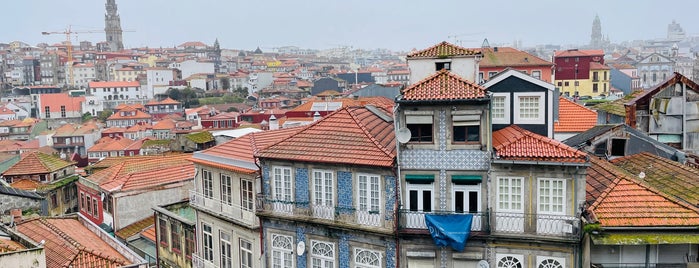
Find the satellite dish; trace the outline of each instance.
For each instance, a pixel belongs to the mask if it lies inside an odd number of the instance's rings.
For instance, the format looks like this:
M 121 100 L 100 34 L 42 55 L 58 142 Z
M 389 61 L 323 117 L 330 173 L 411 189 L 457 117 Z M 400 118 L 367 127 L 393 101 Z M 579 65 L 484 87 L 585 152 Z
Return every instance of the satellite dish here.
M 477 267 L 482 268 L 489 268 L 489 263 L 485 260 L 480 260 L 477 265 Z
M 399 143 L 407 143 L 411 138 L 411 133 L 409 129 L 404 127 L 402 128 L 400 128 L 396 133 L 396 139 L 397 139 Z
M 305 242 L 303 241 L 299 241 L 297 245 L 297 254 L 298 256 L 302 256 L 305 252 Z

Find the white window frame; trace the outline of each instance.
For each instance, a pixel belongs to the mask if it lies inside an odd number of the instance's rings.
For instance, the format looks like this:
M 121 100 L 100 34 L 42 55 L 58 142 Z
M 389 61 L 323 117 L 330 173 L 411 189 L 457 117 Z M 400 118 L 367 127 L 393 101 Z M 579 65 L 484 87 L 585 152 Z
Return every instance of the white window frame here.
M 207 261 L 212 262 L 214 257 L 213 250 L 213 225 L 201 222 L 202 230 L 202 258 Z M 208 236 L 209 241 L 207 244 L 207 238 Z M 209 231 L 206 231 L 206 230 L 208 226 Z
M 415 184 L 407 183 L 406 188 L 406 204 L 408 205 L 408 209 L 410 209 L 410 204 L 412 200 L 410 198 L 410 191 L 415 190 L 419 192 L 418 197 L 418 211 L 420 212 L 425 211 L 423 206 L 424 204 L 423 195 L 419 193 L 426 191 L 430 191 L 431 193 L 430 211 L 434 211 L 434 199 L 435 197 L 434 182 L 428 184 Z
M 567 196 L 566 179 L 548 178 L 538 178 L 537 197 L 537 214 L 561 215 L 565 215 L 566 211 L 566 204 Z M 559 187 L 553 188 L 556 183 Z M 559 191 L 558 195 L 553 191 Z M 543 188 L 548 185 L 549 187 Z
M 330 242 L 314 240 L 311 240 L 310 251 L 309 258 L 310 256 L 310 261 L 309 266 L 312 268 L 324 268 L 329 266 L 332 267 L 336 267 L 335 258 L 336 255 L 335 244 Z M 316 251 L 316 247 L 330 248 L 329 252 L 320 252 Z M 314 264 L 315 260 L 319 262 L 319 265 Z
M 495 124 L 510 124 L 511 111 L 510 110 L 511 105 L 510 104 L 510 93 L 493 93 L 493 100 L 497 97 L 504 97 L 504 113 L 503 118 L 496 118 L 491 112 L 492 119 L 492 123 Z
M 220 268 L 232 268 L 233 264 L 233 255 L 232 257 L 233 252 L 232 247 L 231 234 L 223 231 L 219 231 L 219 243 L 220 257 L 219 255 L 220 263 Z
M 381 176 L 376 174 L 358 173 L 356 180 L 357 183 L 356 204 L 357 223 L 375 226 L 381 225 L 381 215 L 383 215 L 382 203 Z
M 252 268 L 253 266 L 253 261 L 252 257 L 253 255 L 252 246 L 252 242 L 242 238 L 239 239 L 240 256 L 239 254 L 240 263 L 240 267 L 243 268 Z
M 532 77 L 537 79 L 542 80 L 541 78 L 542 72 L 541 70 L 532 70 L 531 75 Z M 538 73 L 539 77 L 534 76 L 535 71 L 536 72 Z
M 213 198 L 213 174 L 210 170 L 202 169 L 202 195 L 206 198 Z
M 312 203 L 314 207 L 314 216 L 329 219 L 334 218 L 335 196 L 336 188 L 335 183 L 336 183 L 334 171 L 331 170 L 315 169 L 312 172 Z
M 293 173 L 291 167 L 275 166 L 277 167 L 273 167 L 272 190 L 272 195 L 276 201 L 285 201 L 294 202 L 294 196 L 292 184 L 293 178 Z M 286 175 L 283 171 L 289 171 L 287 179 Z
M 354 248 L 352 260 L 353 260 L 355 268 L 378 268 L 382 267 L 383 259 L 381 252 L 373 250 L 362 248 Z M 360 253 L 365 253 L 371 254 L 377 257 L 374 259 L 360 259 Z M 365 261 L 376 261 L 377 264 L 368 263 Z
M 220 198 L 222 203 L 230 206 L 231 205 L 233 204 L 233 198 L 232 193 L 233 187 L 232 185 L 233 181 L 231 176 L 226 174 L 221 173 L 219 177 L 220 177 Z
M 564 258 L 545 256 L 537 256 L 536 259 L 536 268 L 565 268 L 566 266 L 566 259 Z M 556 261 L 561 265 L 559 266 L 551 266 L 549 265 L 543 266 L 544 264 L 543 262 L 549 260 Z
M 245 179 L 241 179 L 240 181 L 241 187 L 240 185 L 241 197 L 241 206 L 242 206 L 244 210 L 250 211 L 254 211 L 254 185 L 252 180 Z
M 497 177 L 497 189 L 496 202 L 497 212 L 504 212 L 523 213 L 524 209 L 524 184 L 525 182 L 524 177 Z M 519 180 L 519 192 L 516 194 L 512 184 L 512 180 Z M 513 204 L 517 204 L 512 198 L 518 196 L 519 198 L 518 202 L 519 204 L 519 209 L 513 209 Z M 503 190 L 503 186 L 502 184 L 503 180 L 507 180 L 507 184 L 505 187 L 507 190 L 506 194 Z M 503 194 L 507 195 L 507 200 L 502 200 Z M 503 204 L 507 204 L 507 207 L 504 207 Z M 515 195 L 512 194 L 515 193 Z
M 278 234 L 271 234 L 270 242 L 272 251 L 270 257 L 270 263 L 272 268 L 286 268 L 285 262 L 288 261 L 291 263 L 290 267 L 294 267 L 294 262 L 295 258 L 293 254 L 294 238 L 290 236 Z M 275 265 L 275 258 L 279 258 L 280 262 L 280 265 Z M 278 240 L 279 242 L 283 242 L 286 244 L 274 244 Z
M 525 92 L 523 93 L 514 93 L 514 112 L 515 116 L 514 119 L 514 124 L 545 124 L 545 106 L 547 102 L 545 92 Z M 538 117 L 534 119 L 530 118 L 522 118 L 520 112 L 520 97 L 539 97 Z
M 469 192 L 477 192 L 478 203 L 477 206 L 477 212 L 481 212 L 481 185 L 480 183 L 473 185 L 468 185 L 456 184 L 452 183 L 452 205 L 455 206 L 451 209 L 456 213 L 456 191 L 464 192 L 464 211 L 461 213 L 466 213 L 466 214 L 470 213 L 468 205 L 469 197 Z
M 496 268 L 516 268 L 516 266 L 504 266 L 500 263 L 502 259 L 510 257 L 516 259 L 522 268 L 527 266 L 523 255 L 519 254 L 504 254 L 498 253 L 497 255 L 496 253 L 496 258 L 494 266 Z

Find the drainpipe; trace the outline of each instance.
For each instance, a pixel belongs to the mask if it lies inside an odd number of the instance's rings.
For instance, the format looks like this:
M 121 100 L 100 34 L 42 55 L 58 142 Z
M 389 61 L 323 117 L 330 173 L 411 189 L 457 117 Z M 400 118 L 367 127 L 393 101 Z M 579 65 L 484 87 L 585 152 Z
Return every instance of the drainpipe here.
M 688 150 L 687 145 L 688 147 L 687 140 L 688 142 L 687 136 L 687 132 L 686 130 L 687 126 L 686 121 L 687 123 L 686 106 L 687 98 L 686 85 L 684 82 L 682 85 L 682 149 L 686 151 Z
M 400 240 L 398 232 L 399 227 L 400 203 L 401 205 L 400 194 L 400 181 L 401 177 L 400 168 L 400 148 L 401 144 L 396 140 L 396 160 L 394 170 L 394 174 L 396 175 L 395 184 L 395 192 L 394 196 L 395 200 L 394 207 L 394 233 L 396 248 L 396 267 L 400 267 L 400 257 L 401 253 L 400 248 Z M 393 113 L 394 119 L 394 134 L 399 128 L 399 123 L 397 113 L 399 104 L 395 104 Z

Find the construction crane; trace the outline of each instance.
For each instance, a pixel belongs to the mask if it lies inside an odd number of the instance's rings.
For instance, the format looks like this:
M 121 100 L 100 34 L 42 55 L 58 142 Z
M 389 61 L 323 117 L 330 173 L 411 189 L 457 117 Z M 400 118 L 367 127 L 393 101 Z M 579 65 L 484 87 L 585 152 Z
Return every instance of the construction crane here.
M 65 34 L 66 38 L 67 54 L 67 61 L 69 72 L 69 76 L 68 83 L 71 87 L 75 85 L 73 75 L 73 61 L 71 37 L 72 34 L 91 33 L 103 33 L 103 30 L 85 31 L 72 31 L 70 25 L 66 30 L 61 32 L 42 32 L 42 35 Z

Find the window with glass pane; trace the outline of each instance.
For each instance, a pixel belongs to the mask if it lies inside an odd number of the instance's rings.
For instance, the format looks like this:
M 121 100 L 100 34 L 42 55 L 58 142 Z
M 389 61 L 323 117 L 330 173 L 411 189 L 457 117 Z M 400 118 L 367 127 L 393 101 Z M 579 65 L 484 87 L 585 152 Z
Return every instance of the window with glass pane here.
M 249 180 L 241 180 L 241 203 L 242 207 L 246 210 L 251 211 L 253 210 L 253 182 Z
M 292 240 L 294 239 L 290 236 L 281 235 L 277 234 L 271 234 L 272 244 L 272 268 L 280 268 L 293 267 L 293 255 L 292 253 L 293 245 Z
M 221 252 L 220 253 L 220 267 L 223 268 L 231 268 L 232 266 L 232 257 L 231 252 L 232 254 L 231 245 L 231 238 L 230 234 L 224 232 L 220 232 L 220 243 L 219 247 Z
M 377 251 L 359 248 L 355 248 L 354 252 L 354 256 L 355 268 L 376 268 L 381 267 L 381 254 Z
M 240 239 L 240 260 L 241 268 L 252 268 L 253 266 L 253 262 L 252 258 L 253 254 L 252 249 L 252 243 L 249 241 L 242 239 Z
M 523 207 L 522 206 L 522 177 L 498 177 L 498 210 L 503 211 L 510 211 L 521 212 Z
M 519 108 L 520 118 L 525 119 L 538 119 L 539 117 L 540 101 L 539 103 L 540 98 L 537 96 L 524 96 L 519 98 Z
M 332 207 L 333 205 L 333 195 L 334 191 L 333 174 L 331 171 L 314 171 L 314 204 Z
M 213 241 L 212 228 L 210 225 L 202 223 L 202 229 L 203 247 L 202 251 L 204 259 L 211 262 L 213 261 Z
M 190 228 L 186 228 L 185 231 L 185 256 L 189 259 L 191 259 L 192 255 L 192 254 L 195 250 L 195 244 L 196 240 L 195 239 L 194 230 Z
M 332 268 L 335 266 L 334 263 L 335 255 L 334 248 L 335 248 L 333 243 L 324 242 L 320 241 L 315 241 L 311 240 L 311 268 Z
M 213 198 L 213 181 L 212 174 L 211 172 L 207 170 L 203 170 L 202 175 L 202 181 L 203 193 L 204 197 L 209 198 Z
M 223 203 L 228 205 L 232 205 L 232 182 L 231 177 L 223 174 L 221 174 L 220 179 L 220 183 L 221 199 Z
M 171 235 L 172 251 L 177 254 L 181 253 L 181 226 L 178 222 L 173 222 L 170 229 L 171 229 Z
M 291 190 L 291 169 L 286 167 L 274 167 L 274 185 L 273 190 L 274 190 L 273 194 L 275 199 L 279 201 L 292 201 Z
M 380 194 L 379 187 L 379 175 L 358 175 L 359 187 L 359 196 L 358 198 L 359 210 L 366 211 L 378 212 L 380 199 L 379 198 Z
M 564 214 L 565 186 L 565 180 L 557 179 L 539 179 L 539 201 L 539 213 Z
M 168 228 L 168 223 L 166 219 L 160 218 L 159 221 L 159 241 L 161 245 L 167 247 L 168 245 L 168 233 L 169 235 Z
M 494 96 L 492 100 L 492 118 L 495 119 L 505 119 L 505 101 L 506 97 L 504 96 Z

